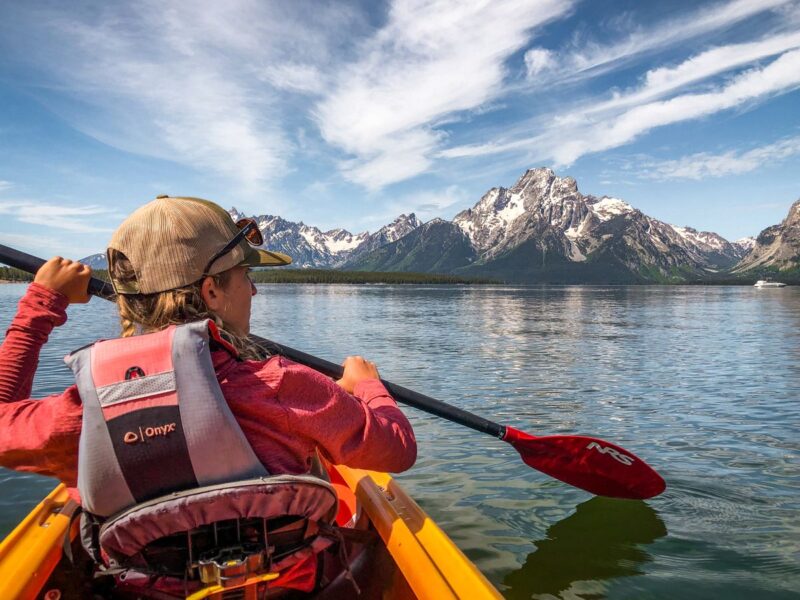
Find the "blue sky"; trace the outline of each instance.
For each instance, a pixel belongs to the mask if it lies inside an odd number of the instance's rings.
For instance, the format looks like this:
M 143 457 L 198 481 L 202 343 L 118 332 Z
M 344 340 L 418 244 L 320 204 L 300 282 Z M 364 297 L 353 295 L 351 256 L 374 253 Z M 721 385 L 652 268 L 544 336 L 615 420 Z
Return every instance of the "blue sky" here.
M 539 0 L 346 2 L 194 1 L 149 0 L 121 2 L 2 2 L 0 12 L 0 242 L 43 255 L 83 256 L 104 249 L 111 232 L 132 209 L 160 194 L 201 196 L 252 214 L 275 214 L 326 229 L 375 230 L 401 213 L 415 211 L 421 219 L 448 218 L 475 203 L 491 186 L 511 186 L 527 167 L 546 166 L 576 178 L 582 193 L 620 197 L 656 219 L 716 232 L 733 241 L 781 221 L 800 192 L 800 1 L 736 0 L 725 2 L 671 2 Z

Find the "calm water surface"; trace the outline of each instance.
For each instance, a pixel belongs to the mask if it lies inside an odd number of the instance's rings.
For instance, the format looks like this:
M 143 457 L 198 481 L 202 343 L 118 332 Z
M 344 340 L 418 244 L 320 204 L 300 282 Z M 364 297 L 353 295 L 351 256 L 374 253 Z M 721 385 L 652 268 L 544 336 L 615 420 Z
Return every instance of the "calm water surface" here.
M 535 434 L 584 433 L 617 442 L 648 460 L 667 480 L 668 491 L 650 502 L 598 499 L 532 471 L 503 443 L 408 408 L 419 440 L 419 459 L 412 471 L 400 477 L 405 487 L 508 598 L 799 598 L 800 586 L 800 287 L 771 290 L 719 287 L 525 287 L 265 285 L 254 300 L 253 332 L 335 361 L 359 353 L 378 362 L 383 377 Z M 116 335 L 114 306 L 96 299 L 87 306 L 72 307 L 68 324 L 57 330 L 44 350 L 34 389 L 37 396 L 60 391 L 72 382 L 61 356 L 92 339 Z M 0 470 L 0 534 L 6 533 L 53 485 L 53 480 Z M 23 286 L 0 285 L 0 327 L 8 326 Z

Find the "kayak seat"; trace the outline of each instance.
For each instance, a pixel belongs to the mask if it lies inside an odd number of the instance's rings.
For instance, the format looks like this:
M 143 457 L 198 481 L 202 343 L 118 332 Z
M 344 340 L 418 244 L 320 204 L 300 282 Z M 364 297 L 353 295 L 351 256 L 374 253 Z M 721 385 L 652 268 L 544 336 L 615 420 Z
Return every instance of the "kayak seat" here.
M 211 485 L 168 494 L 137 505 L 109 518 L 100 526 L 97 539 L 111 566 L 192 579 L 197 578 L 202 564 L 229 556 L 259 557 L 256 563 L 249 559 L 249 564 L 263 565 L 264 569 L 278 570 L 311 553 L 317 553 L 332 543 L 330 538 L 320 535 L 320 531 L 334 522 L 338 508 L 337 494 L 330 483 L 312 475 L 277 475 L 224 484 Z

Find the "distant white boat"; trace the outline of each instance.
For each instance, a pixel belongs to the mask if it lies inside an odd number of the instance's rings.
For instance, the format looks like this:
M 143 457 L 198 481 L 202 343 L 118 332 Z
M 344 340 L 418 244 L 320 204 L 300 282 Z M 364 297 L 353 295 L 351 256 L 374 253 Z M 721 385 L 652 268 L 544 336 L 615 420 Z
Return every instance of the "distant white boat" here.
M 754 285 L 754 287 L 761 288 L 779 288 L 784 287 L 787 285 L 784 283 L 771 281 L 769 278 L 765 280 L 758 280 Z

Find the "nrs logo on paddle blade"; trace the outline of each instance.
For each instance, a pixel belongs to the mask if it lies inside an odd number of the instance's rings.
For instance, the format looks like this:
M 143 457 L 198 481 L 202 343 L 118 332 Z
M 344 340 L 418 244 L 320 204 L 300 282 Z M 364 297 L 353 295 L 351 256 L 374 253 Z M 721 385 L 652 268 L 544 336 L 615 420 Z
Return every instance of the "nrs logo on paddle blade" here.
M 622 453 L 611 447 L 604 447 L 598 443 L 593 441 L 588 444 L 586 448 L 589 450 L 594 449 L 603 454 L 609 455 L 622 464 L 628 466 L 632 465 L 635 459 L 632 457 Z

